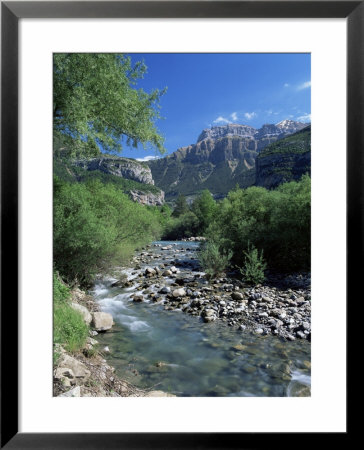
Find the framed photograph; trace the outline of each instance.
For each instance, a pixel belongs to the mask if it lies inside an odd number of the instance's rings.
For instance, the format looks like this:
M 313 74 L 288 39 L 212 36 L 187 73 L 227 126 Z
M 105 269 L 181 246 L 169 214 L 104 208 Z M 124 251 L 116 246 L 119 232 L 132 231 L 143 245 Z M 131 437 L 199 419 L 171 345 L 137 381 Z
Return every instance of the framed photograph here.
M 364 7 L 362 2 L 189 1 L 13 2 L 1 2 L 2 81 L 1 148 L 2 230 L 1 303 L 1 446 L 7 448 L 247 448 L 282 439 L 282 433 L 300 433 L 303 440 L 333 432 L 339 440 L 347 438 L 347 303 L 357 293 L 362 271 L 363 163 L 363 73 Z

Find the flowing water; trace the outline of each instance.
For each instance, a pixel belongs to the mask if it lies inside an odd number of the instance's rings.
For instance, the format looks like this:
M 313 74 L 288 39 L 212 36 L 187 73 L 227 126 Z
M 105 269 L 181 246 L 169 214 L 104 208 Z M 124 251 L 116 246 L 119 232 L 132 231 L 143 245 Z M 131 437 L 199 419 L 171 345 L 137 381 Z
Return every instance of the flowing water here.
M 136 283 L 130 288 L 111 287 L 114 278 L 107 278 L 96 282 L 93 293 L 102 310 L 113 315 L 115 325 L 112 330 L 96 337 L 103 347 L 108 346 L 111 352 L 106 357 L 109 363 L 115 367 L 118 375 L 139 387 L 161 390 L 180 396 L 310 396 L 310 342 L 298 340 L 291 342 L 286 342 L 274 336 L 258 336 L 229 327 L 219 320 L 211 323 L 203 323 L 200 318 L 176 310 L 172 311 L 165 310 L 161 303 L 148 302 L 136 303 L 129 297 L 134 293 L 141 290 Z M 124 270 L 130 280 L 138 279 L 138 273 L 143 273 L 146 267 L 154 267 L 163 262 L 185 263 L 190 265 L 179 270 L 187 275 L 192 269 L 196 256 L 197 244 L 188 242 L 159 242 L 149 251 L 157 257 L 148 264 L 141 264 L 141 269 L 137 270 L 130 269 Z M 170 244 L 172 249 L 161 251 L 161 247 Z M 166 278 L 155 290 L 168 283 Z

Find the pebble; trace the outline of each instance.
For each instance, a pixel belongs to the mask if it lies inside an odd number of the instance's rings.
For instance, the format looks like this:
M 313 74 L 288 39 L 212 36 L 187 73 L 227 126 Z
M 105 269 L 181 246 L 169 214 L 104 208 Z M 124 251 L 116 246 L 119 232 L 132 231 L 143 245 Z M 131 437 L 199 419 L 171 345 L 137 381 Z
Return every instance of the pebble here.
M 180 310 L 195 316 L 200 316 L 204 322 L 211 322 L 218 319 L 242 331 L 248 331 L 262 335 L 270 334 L 282 337 L 287 340 L 300 339 L 310 341 L 311 337 L 311 309 L 310 276 L 305 274 L 291 275 L 285 278 L 280 277 L 277 286 L 258 285 L 253 288 L 243 284 L 240 280 L 226 276 L 210 281 L 205 278 L 205 273 L 201 271 L 197 261 L 192 261 L 193 255 L 186 250 L 176 251 L 175 246 L 165 245 L 157 250 L 171 250 L 163 252 L 163 256 L 156 253 L 144 252 L 135 258 L 135 267 L 138 271 L 134 275 L 131 284 L 141 291 L 136 293 L 131 297 L 136 301 L 144 301 L 141 292 L 145 292 L 152 301 L 161 301 L 168 310 Z M 161 274 L 172 282 L 171 287 L 163 284 L 159 285 L 155 277 Z M 158 257 L 158 267 L 154 266 Z

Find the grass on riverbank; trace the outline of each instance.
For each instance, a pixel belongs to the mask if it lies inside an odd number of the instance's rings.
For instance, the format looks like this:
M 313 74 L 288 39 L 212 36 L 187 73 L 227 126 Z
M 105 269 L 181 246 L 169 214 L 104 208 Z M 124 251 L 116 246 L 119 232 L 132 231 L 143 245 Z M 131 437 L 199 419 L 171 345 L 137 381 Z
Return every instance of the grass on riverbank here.
M 53 336 L 54 344 L 60 344 L 68 351 L 72 353 L 76 352 L 85 346 L 87 337 L 88 337 L 89 328 L 85 323 L 80 313 L 72 308 L 70 304 L 70 289 L 63 283 L 58 274 L 54 273 L 53 280 L 54 310 L 54 334 Z M 57 359 L 57 355 L 55 353 L 55 360 Z

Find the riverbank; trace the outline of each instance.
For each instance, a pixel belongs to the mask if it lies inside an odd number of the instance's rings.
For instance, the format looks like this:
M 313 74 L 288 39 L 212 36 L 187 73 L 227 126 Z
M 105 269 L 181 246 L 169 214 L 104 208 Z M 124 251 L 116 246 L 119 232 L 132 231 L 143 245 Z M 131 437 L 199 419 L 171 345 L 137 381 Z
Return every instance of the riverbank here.
M 90 327 L 89 336 L 84 347 L 79 352 L 73 353 L 67 352 L 61 345 L 57 344 L 54 350 L 56 360 L 53 373 L 53 396 L 68 397 L 172 397 L 173 395 L 152 388 L 146 389 L 141 389 L 115 375 L 115 368 L 108 364 L 105 356 L 109 350 L 105 347 L 100 346 L 96 336 L 111 329 L 113 324 L 107 314 L 100 311 L 100 308 L 94 298 L 78 288 L 71 290 L 71 306 L 81 313 L 85 321 Z M 104 332 L 101 328 L 107 328 Z

